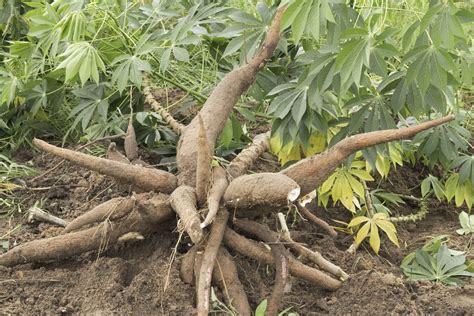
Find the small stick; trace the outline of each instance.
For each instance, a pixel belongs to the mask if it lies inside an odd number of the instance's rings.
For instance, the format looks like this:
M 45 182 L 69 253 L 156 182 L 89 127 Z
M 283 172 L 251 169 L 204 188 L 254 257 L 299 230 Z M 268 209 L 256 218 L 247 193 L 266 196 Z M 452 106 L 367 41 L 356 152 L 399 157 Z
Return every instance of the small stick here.
M 333 237 L 337 236 L 337 232 L 326 222 L 315 215 L 311 212 L 304 206 L 301 203 L 297 202 L 296 205 L 299 211 L 308 219 L 328 232 Z
M 32 206 L 28 211 L 29 215 L 28 218 L 28 222 L 32 222 L 36 220 L 36 221 L 45 222 L 56 225 L 64 227 L 68 226 L 68 222 L 60 218 L 50 214 L 44 211 L 36 206 Z

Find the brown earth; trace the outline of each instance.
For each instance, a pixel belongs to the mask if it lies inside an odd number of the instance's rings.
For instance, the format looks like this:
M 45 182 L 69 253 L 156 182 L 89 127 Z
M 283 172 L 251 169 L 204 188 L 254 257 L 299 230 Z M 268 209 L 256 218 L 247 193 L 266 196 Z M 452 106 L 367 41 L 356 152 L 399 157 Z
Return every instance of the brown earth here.
M 19 266 L 14 268 L 0 268 L 0 314 L 40 315 L 45 314 L 188 314 L 194 312 L 195 289 L 181 281 L 178 271 L 181 258 L 189 247 L 187 237 L 178 244 L 179 234 L 172 231 L 162 231 L 143 240 L 123 243 L 101 253 L 93 252 L 59 262 Z M 431 204 L 429 217 L 418 224 L 398 224 L 401 248 L 397 248 L 385 240 L 378 257 L 362 245 L 355 255 L 346 252 L 353 238 L 341 232 L 336 239 L 329 236 L 310 223 L 297 218 L 289 222 L 294 238 L 321 252 L 325 257 L 339 265 L 351 275 L 351 279 L 335 292 L 324 291 L 307 282 L 291 278 L 291 287 L 283 298 L 282 307 L 301 314 L 346 314 L 351 313 L 380 315 L 389 313 L 474 315 L 474 282 L 471 278 L 462 288 L 424 282 L 412 282 L 403 277 L 399 265 L 404 256 L 422 245 L 432 237 L 443 234 L 451 236 L 448 245 L 454 249 L 468 251 L 469 258 L 473 260 L 472 237 L 456 235 L 455 231 L 459 226 L 457 215 L 459 211 L 451 206 Z M 37 201 L 42 201 L 42 207 L 54 215 L 70 220 L 95 206 L 113 197 L 128 195 L 127 188 L 116 184 L 110 179 L 72 165 L 66 162 L 54 171 L 36 180 L 26 179 L 27 188 L 14 191 L 15 202 L 21 206 L 22 212 L 0 218 L 0 239 L 8 239 L 11 246 L 31 240 L 59 234 L 61 230 L 45 223 L 27 223 L 25 211 Z M 272 268 L 236 255 L 239 273 L 253 309 L 269 295 L 274 277 Z M 419 182 L 419 174 L 406 169 L 400 169 L 392 174 L 393 191 L 405 193 Z M 347 211 L 340 208 L 331 208 L 327 211 L 318 209 L 317 213 L 324 219 L 350 220 Z M 60 160 L 41 155 L 31 160 L 41 173 L 56 165 Z M 256 168 L 260 171 L 271 171 L 277 167 L 275 161 L 260 160 Z M 275 228 L 275 219 L 269 216 L 263 220 L 271 227 Z M 406 207 L 401 213 L 409 213 L 416 210 Z M 223 311 L 223 307 L 215 306 L 215 311 Z M 30 154 L 26 153 L 19 158 L 27 159 Z M 11 230 L 21 223 L 21 229 Z

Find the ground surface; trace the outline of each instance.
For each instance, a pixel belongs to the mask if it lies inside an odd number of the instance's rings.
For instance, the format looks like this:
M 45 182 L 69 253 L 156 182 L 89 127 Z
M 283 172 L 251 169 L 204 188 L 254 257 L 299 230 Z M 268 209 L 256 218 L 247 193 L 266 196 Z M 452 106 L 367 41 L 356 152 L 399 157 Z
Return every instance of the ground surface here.
M 182 282 L 179 277 L 179 263 L 188 246 L 183 242 L 176 247 L 178 234 L 169 230 L 147 237 L 143 240 L 117 245 L 102 253 L 93 252 L 58 262 L 46 264 L 25 265 L 9 269 L 0 267 L 0 314 L 13 314 L 32 315 L 65 313 L 70 314 L 144 314 L 170 313 L 187 314 L 193 311 L 195 300 L 194 288 Z M 406 254 L 421 246 L 432 237 L 442 234 L 450 236 L 449 246 L 454 249 L 470 251 L 469 257 L 473 260 L 472 239 L 454 233 L 458 226 L 457 210 L 452 207 L 431 205 L 429 217 L 420 223 L 398 225 L 401 248 L 397 248 L 384 241 L 379 257 L 362 246 L 354 256 L 345 252 L 353 240 L 342 232 L 335 238 L 328 236 L 309 223 L 298 219 L 291 226 L 294 238 L 321 252 L 351 275 L 351 279 L 337 292 L 324 291 L 309 283 L 291 278 L 291 288 L 283 299 L 282 307 L 301 314 L 346 314 L 427 313 L 465 315 L 472 315 L 474 311 L 474 280 L 461 287 L 451 287 L 423 282 L 408 282 L 402 275 L 398 265 Z M 35 180 L 27 179 L 26 183 L 30 190 L 19 190 L 15 192 L 16 203 L 21 203 L 23 212 L 0 218 L 0 236 L 8 237 L 12 245 L 35 239 L 60 234 L 60 229 L 44 223 L 27 223 L 25 211 L 37 201 L 42 201 L 43 208 L 53 214 L 65 219 L 70 220 L 96 205 L 113 197 L 127 194 L 127 188 L 115 184 L 112 180 L 69 164 L 65 163 L 52 172 Z M 273 269 L 237 256 L 239 272 L 253 308 L 271 292 Z M 392 177 L 392 185 L 402 193 L 416 186 L 419 179 L 416 174 L 399 172 L 398 176 Z M 34 165 L 41 173 L 56 165 L 60 160 L 46 156 L 38 156 L 32 159 Z M 319 209 L 317 214 L 326 219 L 348 220 L 347 212 L 341 209 L 331 209 L 325 212 Z M 274 163 L 260 161 L 257 169 L 274 169 Z M 272 217 L 263 219 L 271 228 L 276 224 Z M 17 158 L 24 161 L 32 158 L 28 152 Z M 173 249 L 177 250 L 175 262 L 170 265 Z M 21 223 L 21 228 L 9 234 L 16 225 Z M 407 207 L 405 214 L 414 210 Z

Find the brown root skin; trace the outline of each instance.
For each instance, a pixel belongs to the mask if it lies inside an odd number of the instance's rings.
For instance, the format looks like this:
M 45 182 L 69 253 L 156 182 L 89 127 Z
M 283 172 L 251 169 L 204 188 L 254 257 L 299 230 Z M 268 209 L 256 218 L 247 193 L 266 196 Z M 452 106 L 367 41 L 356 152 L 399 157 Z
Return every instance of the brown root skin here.
M 88 169 L 113 177 L 121 182 L 135 186 L 143 190 L 167 193 L 173 192 L 177 185 L 177 179 L 173 174 L 160 170 L 141 167 L 140 166 L 130 165 L 81 153 L 71 150 L 54 146 L 38 139 L 34 139 L 33 144 L 40 149 L 56 156 L 63 158 Z
M 358 151 L 375 145 L 397 140 L 402 140 L 411 138 L 417 134 L 427 129 L 441 125 L 454 120 L 454 116 L 451 115 L 405 128 L 376 131 L 355 135 L 342 140 L 331 148 L 320 154 L 309 157 L 300 161 L 280 172 L 297 182 L 301 187 L 301 195 L 305 195 L 321 185 L 344 160 L 352 154 Z
M 201 224 L 201 228 L 207 227 L 214 219 L 218 211 L 221 200 L 228 186 L 228 182 L 226 176 L 226 170 L 220 166 L 218 166 L 213 169 L 212 184 L 207 200 L 208 208 L 208 212 L 205 219 Z
M 180 268 L 180 276 L 183 282 L 187 283 L 188 284 L 194 284 L 194 265 L 197 248 L 195 244 L 183 257 Z
M 294 241 L 291 236 L 285 221 L 283 214 L 279 213 L 278 216 L 281 220 L 282 226 L 282 235 L 273 232 L 275 238 L 281 237 L 286 243 L 286 246 L 296 252 L 297 254 L 305 257 L 318 266 L 319 268 L 336 276 L 342 281 L 349 279 L 349 275 L 338 266 L 334 264 L 326 259 L 318 252 L 310 249 Z
M 224 293 L 224 299 L 227 305 L 232 306 L 237 315 L 249 316 L 252 314 L 248 299 L 243 286 L 238 277 L 237 268 L 235 263 L 232 257 L 224 247 L 220 247 L 217 257 L 217 262 L 213 272 L 213 280 Z
M 242 217 L 250 215 L 261 214 L 261 212 L 267 212 L 272 209 L 276 211 L 280 208 L 288 204 L 288 200 L 293 201 L 299 196 L 299 186 L 291 179 L 281 174 L 275 173 L 259 173 L 255 174 L 241 176 L 233 180 L 229 185 L 224 195 L 224 199 L 226 206 L 230 209 L 238 209 L 236 216 Z
M 204 253 L 200 269 L 198 286 L 197 287 L 197 305 L 198 315 L 208 315 L 209 311 L 210 294 L 210 290 L 213 270 L 218 251 L 220 247 L 229 216 L 229 214 L 226 209 L 221 209 L 216 218 L 216 220 L 212 226 L 211 230 Z
M 190 237 L 193 243 L 196 244 L 202 240 L 203 236 L 203 231 L 200 225 L 200 218 L 197 212 L 197 204 L 195 191 L 192 187 L 186 186 L 179 186 L 171 195 L 171 200 L 170 202 L 173 209 L 178 215 L 180 219 L 180 224 L 179 224 Z
M 274 260 L 269 250 L 264 246 L 252 240 L 246 238 L 238 234 L 230 228 L 226 228 L 224 236 L 224 241 L 227 246 L 243 255 L 269 265 L 274 265 Z M 318 270 L 308 266 L 290 257 L 289 260 L 289 270 L 291 275 L 298 277 L 313 283 L 325 289 L 331 290 L 335 290 L 341 287 L 342 283 L 339 281 Z
M 296 205 L 300 213 L 306 218 L 315 224 L 319 226 L 325 230 L 330 235 L 334 237 L 337 236 L 337 231 L 326 222 L 315 215 L 304 206 L 301 203 L 297 202 Z
M 138 144 L 137 144 L 135 131 L 132 123 L 132 116 L 129 121 L 126 135 L 124 141 L 124 148 L 126 155 L 127 158 L 131 161 L 132 161 L 138 158 Z
M 206 201 L 208 190 L 210 184 L 211 178 L 211 171 L 212 155 L 209 146 L 206 134 L 206 130 L 203 122 L 200 115 L 198 113 L 199 131 L 197 159 L 196 180 L 196 184 L 195 184 L 197 200 L 200 207 L 204 206 Z
M 64 234 L 72 231 L 77 230 L 87 225 L 103 221 L 107 219 L 113 221 L 122 218 L 132 211 L 134 205 L 134 201 L 130 198 L 119 197 L 107 201 L 95 207 L 91 210 L 81 215 L 69 223 L 65 228 L 62 233 Z
M 278 243 L 280 238 L 279 238 L 278 234 L 272 231 L 263 225 L 253 221 L 244 219 L 234 219 L 233 223 L 241 230 L 251 234 L 268 243 L 271 243 L 271 250 L 274 260 L 274 264 L 276 272 L 273 290 L 267 304 L 266 315 L 278 315 L 278 310 L 283 297 L 288 275 L 288 261 L 286 249 L 283 245 Z
M 104 224 L 84 230 L 50 238 L 34 240 L 20 245 L 12 249 L 4 254 L 0 255 L 0 266 L 12 266 L 20 264 L 38 262 L 57 261 L 89 251 L 100 249 L 104 249 L 108 246 L 114 244 L 122 236 L 130 232 L 137 232 L 144 234 L 154 232 L 160 229 L 159 223 L 163 223 L 173 218 L 173 212 L 169 204 L 164 197 L 159 204 L 155 203 L 153 208 L 148 212 L 153 215 L 145 220 L 138 212 L 132 212 L 123 220 L 115 223 L 106 221 Z
M 245 65 L 228 73 L 215 88 L 203 106 L 199 113 L 206 128 L 207 137 L 212 153 L 215 146 L 216 142 L 225 124 L 240 96 L 251 86 L 255 79 L 258 72 L 272 56 L 280 38 L 280 23 L 285 7 L 282 7 L 277 10 L 260 51 Z M 198 150 L 196 144 L 198 144 L 198 117 L 195 117 L 192 121 L 182 132 L 182 136 L 178 144 L 177 153 L 177 163 L 179 172 L 178 177 L 180 185 L 194 186 L 196 182 L 196 175 L 197 163 L 196 158 Z
M 257 159 L 261 156 L 263 152 L 267 151 L 270 147 L 269 141 L 269 137 L 268 133 L 262 133 L 264 134 L 259 134 L 254 137 L 252 144 L 248 147 L 243 150 L 233 159 L 229 165 L 228 170 L 230 177 L 235 178 L 239 176 L 244 175 L 247 170 L 251 168 Z
M 122 163 L 126 164 L 130 164 L 130 161 L 122 153 L 118 151 L 116 147 L 116 143 L 112 142 L 111 142 L 108 148 L 107 153 L 106 155 L 107 159 Z

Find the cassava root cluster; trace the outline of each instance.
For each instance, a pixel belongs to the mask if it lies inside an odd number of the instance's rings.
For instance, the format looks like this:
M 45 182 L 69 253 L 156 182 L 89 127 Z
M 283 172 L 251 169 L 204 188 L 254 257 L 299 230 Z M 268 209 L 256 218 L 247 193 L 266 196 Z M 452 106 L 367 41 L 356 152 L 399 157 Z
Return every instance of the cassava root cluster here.
M 119 152 L 113 143 L 109 148 L 107 159 L 101 158 L 54 146 L 38 139 L 32 141 L 38 149 L 70 161 L 83 167 L 111 177 L 130 186 L 133 196 L 111 199 L 70 222 L 59 236 L 24 243 L 0 256 L 0 265 L 11 266 L 25 263 L 58 260 L 92 250 L 101 251 L 129 233 L 147 234 L 159 231 L 163 224 L 177 220 L 178 228 L 189 236 L 194 245 L 182 261 L 181 274 L 184 281 L 195 284 L 197 291 L 197 311 L 199 315 L 208 315 L 211 283 L 215 284 L 223 290 L 225 300 L 238 314 L 250 315 L 252 310 L 238 275 L 231 251 L 275 267 L 275 287 L 268 300 L 267 315 L 277 315 L 284 288 L 290 274 L 329 290 L 337 290 L 348 276 L 341 268 L 325 259 L 320 254 L 294 242 L 282 223 L 282 232 L 272 230 L 250 218 L 266 213 L 275 213 L 294 202 L 303 215 L 322 227 L 335 237 L 335 230 L 297 202 L 298 197 L 308 194 L 324 182 L 348 156 L 367 147 L 391 141 L 411 138 L 419 132 L 453 120 L 452 115 L 406 128 L 365 133 L 346 138 L 325 152 L 305 159 L 278 173 L 266 173 L 246 174 L 249 168 L 269 146 L 269 134 L 258 134 L 249 147 L 240 152 L 227 168 L 220 166 L 212 167 L 212 158 L 217 140 L 238 99 L 253 83 L 258 72 L 272 56 L 280 37 L 280 22 L 285 6 L 277 10 L 260 50 L 248 63 L 228 73 L 215 88 L 195 118 L 186 126 L 177 121 L 154 101 L 149 84 L 146 79 L 143 91 L 146 99 L 180 137 L 177 149 L 177 175 L 150 167 L 140 160 L 133 126 L 130 121 L 125 138 L 125 155 Z M 292 252 L 306 258 L 313 266 L 304 264 L 294 257 Z M 270 244 L 269 250 L 262 242 Z

